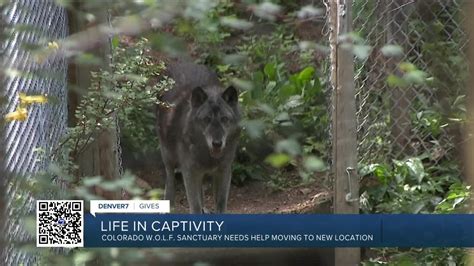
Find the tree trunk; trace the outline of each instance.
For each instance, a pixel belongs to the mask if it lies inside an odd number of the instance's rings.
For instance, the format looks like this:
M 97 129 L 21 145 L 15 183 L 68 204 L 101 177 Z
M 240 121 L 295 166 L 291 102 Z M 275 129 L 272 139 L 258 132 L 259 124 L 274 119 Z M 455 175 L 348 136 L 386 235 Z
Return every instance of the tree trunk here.
M 105 180 L 115 180 L 119 178 L 118 164 L 116 155 L 117 147 L 117 138 L 116 129 L 113 127 L 99 132 L 93 136 L 93 140 L 82 153 L 78 155 L 75 159 L 79 167 L 78 177 L 101 175 Z M 69 104 L 69 122 L 70 126 L 74 126 L 76 122 L 73 115 L 81 99 L 81 94 L 85 94 L 90 86 L 91 72 L 100 70 L 97 66 L 87 66 L 71 64 L 69 72 L 69 78 L 71 82 L 75 84 L 81 93 L 74 91 L 70 91 L 68 96 Z M 103 59 L 102 69 L 107 69 L 109 64 L 108 54 L 110 56 L 110 43 L 105 43 L 100 48 L 93 51 L 94 55 Z M 72 13 L 70 13 L 70 31 L 73 33 L 85 30 L 86 26 L 83 21 L 79 19 Z M 96 24 L 107 23 L 108 13 L 106 8 L 98 10 L 86 10 L 92 13 L 98 18 Z M 104 191 L 96 186 L 95 190 L 98 195 L 108 199 L 119 199 L 121 194 L 120 192 L 113 193 Z M 76 8 L 81 11 L 81 5 Z

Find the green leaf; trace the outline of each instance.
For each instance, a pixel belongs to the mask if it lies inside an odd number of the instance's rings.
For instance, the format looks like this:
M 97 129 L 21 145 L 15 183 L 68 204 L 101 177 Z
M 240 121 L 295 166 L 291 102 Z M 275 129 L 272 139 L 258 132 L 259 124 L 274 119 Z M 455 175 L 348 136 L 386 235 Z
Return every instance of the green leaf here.
M 386 184 L 390 181 L 392 177 L 390 172 L 385 165 L 378 165 L 374 170 L 374 174 L 378 179 L 381 183 Z
M 266 87 L 267 92 L 268 91 L 273 90 L 276 86 L 277 85 L 276 81 L 272 81 L 268 82 L 268 83 Z
M 370 164 L 368 165 L 363 165 L 360 167 L 359 174 L 362 178 L 363 177 L 369 174 L 372 174 L 376 166 L 380 165 L 378 164 Z
M 260 71 L 256 71 L 253 75 L 253 81 L 259 83 L 263 83 L 264 81 L 264 73 L 263 73 Z
M 310 172 L 317 171 L 321 171 L 325 170 L 325 165 L 323 161 L 321 159 L 314 156 L 309 156 L 304 159 L 304 168 L 308 171 L 312 171 Z
M 112 47 L 113 49 L 114 47 L 114 49 L 118 47 L 120 43 L 120 39 L 119 36 L 115 35 L 115 37 L 114 35 L 111 41 Z
M 99 187 L 105 190 L 110 191 L 116 191 L 120 188 L 118 184 L 116 182 L 108 181 L 106 182 L 101 182 L 99 185 Z
M 288 110 L 289 109 L 295 108 L 299 106 L 303 105 L 303 98 L 299 95 L 292 95 L 285 104 L 284 107 L 284 109 Z
M 403 72 L 407 72 L 416 71 L 417 69 L 415 65 L 411 63 L 407 62 L 403 62 L 399 64 L 399 69 L 403 71 Z
M 387 77 L 387 83 L 389 87 L 405 87 L 407 84 L 407 82 L 403 79 L 395 75 L 391 74 Z
M 259 110 L 270 116 L 273 116 L 275 114 L 275 110 L 269 105 L 264 103 L 260 103 L 256 106 L 258 106 L 258 110 Z
M 238 88 L 245 91 L 248 90 L 252 90 L 253 88 L 254 87 L 252 82 L 251 81 L 242 79 L 235 78 L 231 80 L 231 83 Z
M 371 165 L 366 165 L 362 167 L 359 171 L 359 173 L 361 177 L 366 176 L 370 174 L 373 174 L 381 183 L 386 184 L 391 180 L 392 176 L 392 174 L 390 170 L 387 165 L 381 164 L 369 164 Z
M 100 176 L 95 176 L 97 177 L 92 177 L 83 179 L 83 182 L 84 186 L 88 187 L 97 185 L 101 183 L 102 181 L 102 177 Z
M 273 166 L 273 167 L 280 168 L 288 164 L 291 158 L 286 154 L 282 153 L 274 153 L 270 155 L 265 159 L 265 162 Z
M 465 198 L 463 197 L 458 197 L 460 198 L 456 198 L 453 203 L 452 207 L 453 209 L 456 208 L 457 205 L 465 200 Z
M 363 60 L 367 58 L 369 55 L 371 51 L 372 47 L 367 45 L 354 45 L 352 50 L 353 50 L 354 55 L 359 59 Z
M 240 30 L 246 30 L 252 27 L 253 25 L 254 24 L 250 22 L 245 20 L 238 19 L 234 17 L 226 16 L 228 17 L 221 17 L 220 19 L 220 23 L 225 26 Z
M 94 259 L 94 255 L 92 252 L 80 251 L 76 251 L 78 252 L 74 252 L 74 265 L 85 265 L 85 264 L 93 259 Z
M 225 72 L 229 70 L 230 69 L 230 65 L 226 64 L 224 65 L 217 65 L 216 67 L 219 72 Z
M 305 90 L 305 95 L 303 96 L 307 99 L 311 99 L 320 95 L 321 95 L 322 87 L 319 77 L 315 76 L 314 77 L 314 82 L 313 86 L 310 87 Z
M 359 33 L 353 32 L 348 32 L 350 33 L 343 34 L 339 36 L 338 35 L 338 39 L 341 43 L 345 44 L 354 43 L 359 44 L 364 42 L 364 40 L 360 35 Z
M 222 61 L 224 64 L 233 65 L 239 65 L 244 64 L 246 59 L 247 59 L 247 55 L 243 54 L 227 54 L 229 55 L 225 55 L 222 59 Z
M 297 87 L 292 84 L 288 83 L 287 83 L 280 88 L 279 92 L 279 96 L 284 99 L 289 97 L 298 93 Z
M 267 77 L 271 80 L 275 80 L 276 78 L 276 64 L 274 63 L 267 63 L 264 68 L 264 72 Z
M 420 85 L 425 83 L 427 77 L 427 73 L 423 72 L 425 71 L 418 70 L 414 70 L 409 72 L 404 75 L 404 79 L 409 83 L 411 84 L 415 84 Z
M 265 128 L 265 125 L 263 121 L 259 120 L 245 120 L 241 122 L 241 124 L 251 138 L 257 138 L 261 137 Z
M 381 50 L 382 54 L 388 57 L 392 57 L 399 56 L 403 54 L 403 48 L 400 46 L 398 45 L 388 44 L 381 48 Z
M 420 213 L 421 209 L 422 211 L 424 207 L 425 209 L 426 204 L 427 203 L 423 201 L 419 201 L 414 203 L 413 204 L 411 209 L 411 213 L 416 214 Z
M 278 114 L 277 115 L 274 120 L 275 123 L 279 124 L 287 122 L 291 122 L 291 119 L 289 114 L 287 113 L 289 112 L 282 112 Z
M 301 146 L 296 140 L 292 139 L 287 139 L 279 141 L 276 145 L 275 148 L 275 149 L 278 153 L 282 153 L 284 152 L 291 155 L 292 156 L 296 156 L 300 154 L 301 154 L 302 148 L 301 150 Z
M 394 263 L 391 265 L 404 266 L 408 266 L 419 265 L 419 263 L 410 253 L 406 252 L 403 253 L 395 254 L 391 257 L 391 261 Z
M 423 165 L 420 159 L 418 158 L 409 158 L 405 163 L 405 164 L 408 168 L 409 172 L 412 177 L 416 178 L 417 182 L 420 183 L 427 174 L 426 173 Z
M 277 14 L 281 12 L 281 7 L 278 5 L 271 2 L 269 2 L 265 1 L 265 2 L 259 4 L 255 6 L 252 10 L 256 16 L 265 19 L 272 21 L 275 20 Z
M 309 81 L 313 78 L 315 71 L 314 67 L 310 66 L 302 70 L 298 75 L 298 80 L 303 83 L 305 83 Z

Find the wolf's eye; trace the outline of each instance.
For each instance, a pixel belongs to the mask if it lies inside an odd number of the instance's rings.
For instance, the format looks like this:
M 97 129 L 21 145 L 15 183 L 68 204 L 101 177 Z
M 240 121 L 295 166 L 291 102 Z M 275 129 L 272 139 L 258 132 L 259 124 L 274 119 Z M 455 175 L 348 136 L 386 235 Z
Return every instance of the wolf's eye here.
M 229 118 L 225 117 L 221 117 L 221 122 L 223 123 L 227 123 L 229 120 Z
M 202 120 L 206 123 L 210 123 L 212 119 L 210 116 L 207 116 Z

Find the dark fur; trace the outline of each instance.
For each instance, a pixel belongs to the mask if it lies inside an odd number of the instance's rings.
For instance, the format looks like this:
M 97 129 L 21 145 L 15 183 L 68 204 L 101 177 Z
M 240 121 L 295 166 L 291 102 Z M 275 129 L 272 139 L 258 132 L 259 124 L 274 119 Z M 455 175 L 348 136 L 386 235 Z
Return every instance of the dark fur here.
M 159 107 L 157 112 L 158 128 L 162 156 L 166 172 L 166 180 L 165 199 L 170 200 L 173 206 L 175 193 L 175 183 L 174 174 L 177 169 L 182 173 L 191 213 L 203 213 L 203 206 L 202 183 L 205 176 L 212 176 L 216 213 L 225 213 L 231 178 L 231 165 L 234 159 L 240 131 L 238 125 L 240 118 L 240 113 L 238 103 L 238 94 L 234 87 L 223 89 L 215 73 L 204 66 L 191 63 L 174 63 L 168 66 L 168 75 L 176 82 L 174 88 L 163 95 L 161 100 L 171 105 L 171 107 Z

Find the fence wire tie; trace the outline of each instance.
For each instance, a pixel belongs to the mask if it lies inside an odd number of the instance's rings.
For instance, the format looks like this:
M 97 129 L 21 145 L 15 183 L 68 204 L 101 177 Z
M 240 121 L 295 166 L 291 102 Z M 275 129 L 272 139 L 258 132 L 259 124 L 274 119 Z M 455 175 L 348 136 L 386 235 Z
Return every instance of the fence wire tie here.
M 348 176 L 348 181 L 349 193 L 346 194 L 345 198 L 346 202 L 355 202 L 359 200 L 359 198 L 352 198 L 352 194 L 351 177 L 351 171 L 353 171 L 356 169 L 350 166 L 346 168 L 347 178 Z

